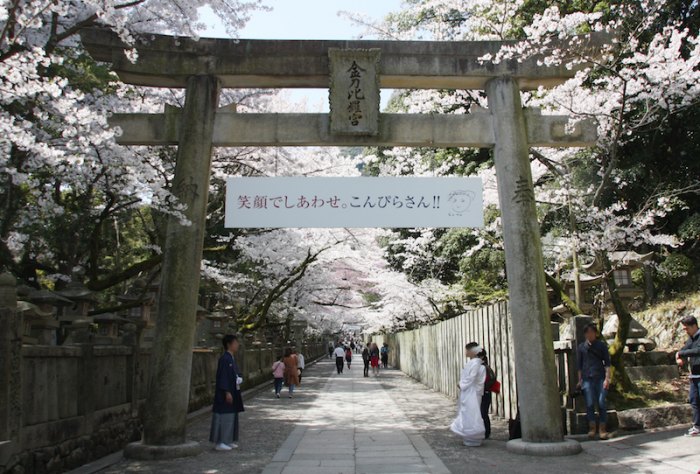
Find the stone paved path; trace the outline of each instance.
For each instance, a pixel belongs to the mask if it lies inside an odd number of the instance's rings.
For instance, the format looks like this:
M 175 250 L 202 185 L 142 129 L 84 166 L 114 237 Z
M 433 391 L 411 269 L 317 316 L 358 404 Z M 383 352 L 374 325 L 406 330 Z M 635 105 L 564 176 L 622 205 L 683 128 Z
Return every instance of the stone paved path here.
M 351 370 L 345 369 L 343 374 L 333 374 L 307 414 L 303 425 L 296 428 L 263 472 L 265 474 L 315 474 L 414 473 L 450 473 L 394 401 L 388 391 L 381 384 L 381 377 L 363 377 L 361 364 Z
M 495 422 L 493 438 L 479 448 L 466 448 L 447 428 L 455 414 L 455 402 L 433 391 L 395 370 L 384 371 L 378 379 L 362 379 L 362 366 L 353 368 L 352 374 L 334 375 L 334 364 L 327 360 L 306 368 L 303 387 L 293 399 L 275 399 L 270 388 L 246 398 L 246 411 L 241 420 L 240 449 L 222 453 L 207 449 L 200 455 L 192 458 L 154 462 L 125 460 L 115 455 L 111 467 L 81 470 L 80 474 L 97 472 L 166 474 L 273 473 L 333 473 L 338 472 L 383 474 L 397 472 L 483 473 L 487 474 L 512 473 L 552 474 L 567 473 L 659 473 L 700 474 L 700 439 L 682 437 L 686 427 L 625 436 L 605 442 L 584 442 L 584 453 L 574 457 L 542 458 L 509 454 L 505 448 L 507 434 L 504 422 Z M 209 415 L 191 420 L 188 435 L 208 446 Z

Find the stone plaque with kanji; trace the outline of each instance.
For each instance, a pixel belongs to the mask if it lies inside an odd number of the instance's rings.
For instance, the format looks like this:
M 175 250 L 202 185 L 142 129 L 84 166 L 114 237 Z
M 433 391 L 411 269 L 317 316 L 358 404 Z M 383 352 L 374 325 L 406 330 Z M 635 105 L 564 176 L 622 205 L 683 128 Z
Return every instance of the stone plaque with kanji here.
M 330 70 L 330 130 L 332 134 L 373 136 L 379 133 L 380 92 L 379 83 L 379 71 L 380 49 L 344 49 L 330 48 L 329 52 Z

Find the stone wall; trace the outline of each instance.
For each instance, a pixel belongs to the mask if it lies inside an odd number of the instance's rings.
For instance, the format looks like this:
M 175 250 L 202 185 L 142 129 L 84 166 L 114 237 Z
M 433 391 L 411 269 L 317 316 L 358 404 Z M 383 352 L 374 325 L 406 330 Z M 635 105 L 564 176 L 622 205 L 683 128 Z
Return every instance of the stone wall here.
M 687 340 L 687 336 L 679 322 L 681 318 L 693 315 L 700 321 L 700 291 L 685 296 L 663 302 L 647 309 L 633 314 L 635 319 L 649 331 L 647 337 L 657 342 L 657 349 L 673 351 L 679 350 Z

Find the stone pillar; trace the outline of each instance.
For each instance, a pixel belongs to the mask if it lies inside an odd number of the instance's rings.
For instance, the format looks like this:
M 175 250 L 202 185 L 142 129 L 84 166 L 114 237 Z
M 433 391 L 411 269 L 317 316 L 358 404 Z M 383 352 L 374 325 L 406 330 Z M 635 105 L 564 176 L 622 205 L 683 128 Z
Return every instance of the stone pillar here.
M 193 76 L 188 79 L 185 105 L 181 115 L 178 152 L 172 192 L 187 208 L 183 213 L 189 222 L 184 223 L 176 217 L 170 217 L 168 221 L 154 342 L 151 356 L 149 389 L 144 414 L 143 442 L 130 445 L 124 453 L 132 458 L 147 459 L 178 457 L 196 454 L 200 449 L 197 443 L 186 441 L 186 420 L 190 389 L 192 354 L 196 324 L 196 314 L 211 165 L 212 135 L 220 88 L 220 81 L 214 76 Z
M 508 76 L 490 80 L 486 86 L 489 108 L 492 116 L 495 142 L 494 157 L 502 218 L 515 356 L 518 396 L 522 426 L 522 439 L 509 442 L 508 449 L 514 452 L 543 455 L 576 454 L 582 449 L 577 442 L 564 442 L 548 302 L 546 290 L 540 236 L 530 164 L 526 122 L 517 82 Z
M 12 454 L 18 450 L 17 444 L 20 440 L 22 407 L 21 402 L 22 391 L 21 378 L 22 323 L 21 317 L 16 308 L 16 285 L 15 278 L 9 273 L 0 274 L 0 471 L 4 471 Z

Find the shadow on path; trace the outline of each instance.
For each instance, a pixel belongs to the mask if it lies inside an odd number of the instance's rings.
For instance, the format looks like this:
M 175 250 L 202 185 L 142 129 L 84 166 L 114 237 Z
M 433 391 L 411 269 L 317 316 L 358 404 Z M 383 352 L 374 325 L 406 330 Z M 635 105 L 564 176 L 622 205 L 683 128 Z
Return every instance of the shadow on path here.
M 283 392 L 283 398 L 275 399 L 271 381 L 268 388 L 243 401 L 247 410 L 241 414 L 239 448 L 228 452 L 213 451 L 208 440 L 210 424 L 210 414 L 203 415 L 191 421 L 188 426 L 188 438 L 199 441 L 205 448 L 203 453 L 195 457 L 164 461 L 137 461 L 124 459 L 101 472 L 113 474 L 122 473 L 167 473 L 171 474 L 190 473 L 214 474 L 221 473 L 256 473 L 261 472 L 296 426 L 303 418 L 306 409 L 312 407 L 320 392 L 324 387 L 335 366 L 326 358 L 312 365 L 308 365 L 304 373 L 302 384 L 295 393 L 293 399 L 287 398 L 286 387 Z

